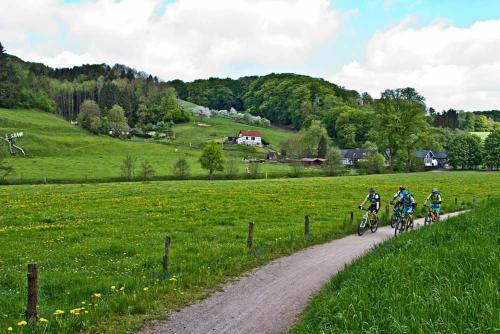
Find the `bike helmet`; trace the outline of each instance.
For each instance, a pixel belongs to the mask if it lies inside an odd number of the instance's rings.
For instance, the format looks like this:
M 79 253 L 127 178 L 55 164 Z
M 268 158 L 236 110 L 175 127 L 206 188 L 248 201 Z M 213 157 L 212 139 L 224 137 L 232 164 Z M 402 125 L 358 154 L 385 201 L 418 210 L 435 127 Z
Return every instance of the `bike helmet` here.
M 369 188 L 368 190 L 371 194 L 371 192 L 375 192 L 375 189 L 373 188 Z
M 403 185 L 400 185 L 399 188 L 400 191 L 402 191 L 406 189 Z
M 432 188 L 432 193 L 434 194 L 440 192 L 436 189 L 438 188 Z
M 408 196 L 409 194 L 408 190 L 404 189 L 406 190 L 403 190 L 402 195 L 404 196 Z

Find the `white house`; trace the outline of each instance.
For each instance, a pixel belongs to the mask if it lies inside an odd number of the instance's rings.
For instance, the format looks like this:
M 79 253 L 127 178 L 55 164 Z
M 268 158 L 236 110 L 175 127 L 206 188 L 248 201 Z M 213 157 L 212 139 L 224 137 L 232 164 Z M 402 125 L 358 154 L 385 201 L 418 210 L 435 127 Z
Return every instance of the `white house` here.
M 262 145 L 262 137 L 260 131 L 250 130 L 240 130 L 236 138 L 236 143 L 239 144 L 253 146 Z

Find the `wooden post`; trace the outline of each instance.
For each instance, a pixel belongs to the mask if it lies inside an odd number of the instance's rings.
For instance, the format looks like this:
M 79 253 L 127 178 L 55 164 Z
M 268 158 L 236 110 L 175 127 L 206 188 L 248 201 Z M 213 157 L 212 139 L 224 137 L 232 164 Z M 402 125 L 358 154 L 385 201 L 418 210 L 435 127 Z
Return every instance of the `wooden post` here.
M 166 273 L 168 271 L 169 259 L 170 248 L 171 242 L 171 238 L 170 236 L 166 236 L 165 239 L 165 249 L 163 259 L 163 269 Z
M 252 248 L 253 244 L 254 228 L 254 222 L 250 222 L 249 224 L 248 235 L 247 244 L 247 248 Z
M 476 197 L 473 197 L 473 204 L 476 205 Z
M 458 203 L 458 200 L 456 196 L 455 198 L 455 205 L 459 204 Z
M 309 237 L 309 217 L 307 214 L 304 219 L 304 235 L 306 239 Z
M 25 314 L 26 320 L 35 319 L 37 318 L 37 305 L 38 297 L 37 274 L 37 264 L 28 264 L 27 280 L 28 282 L 28 301 L 26 310 Z
M 390 209 L 388 205 L 386 205 L 385 209 L 387 217 L 389 215 L 390 211 Z
M 354 212 L 352 211 L 350 211 L 350 223 L 353 224 L 354 220 Z

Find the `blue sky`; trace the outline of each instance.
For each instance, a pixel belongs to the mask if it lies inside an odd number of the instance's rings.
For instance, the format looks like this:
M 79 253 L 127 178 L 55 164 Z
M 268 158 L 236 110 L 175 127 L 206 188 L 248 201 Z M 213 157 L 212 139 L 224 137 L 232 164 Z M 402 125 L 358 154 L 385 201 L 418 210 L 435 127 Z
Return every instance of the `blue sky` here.
M 499 52 L 500 41 L 495 36 L 500 35 L 500 1 L 430 0 L 279 0 L 272 1 L 228 0 L 4 0 L 0 2 L 0 39 L 8 51 L 28 60 L 39 61 L 56 67 L 77 65 L 83 63 L 123 63 L 159 76 L 165 80 L 176 78 L 187 80 L 217 76 L 235 77 L 274 72 L 295 72 L 324 78 L 344 86 L 377 95 L 384 89 L 402 86 L 414 86 L 426 96 L 429 105 L 469 109 L 500 107 L 500 93 L 496 92 L 500 79 L 495 73 L 500 69 L 500 62 L 487 54 Z

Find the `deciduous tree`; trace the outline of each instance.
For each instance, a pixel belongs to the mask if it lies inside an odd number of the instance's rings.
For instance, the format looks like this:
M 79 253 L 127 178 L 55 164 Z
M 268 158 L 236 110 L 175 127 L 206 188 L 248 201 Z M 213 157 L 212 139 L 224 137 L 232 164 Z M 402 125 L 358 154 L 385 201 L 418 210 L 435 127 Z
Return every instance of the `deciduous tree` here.
M 212 180 L 214 174 L 218 171 L 224 171 L 224 165 L 225 159 L 224 154 L 219 144 L 213 142 L 209 142 L 205 147 L 199 160 L 202 167 L 207 170 L 209 175 L 209 179 Z

